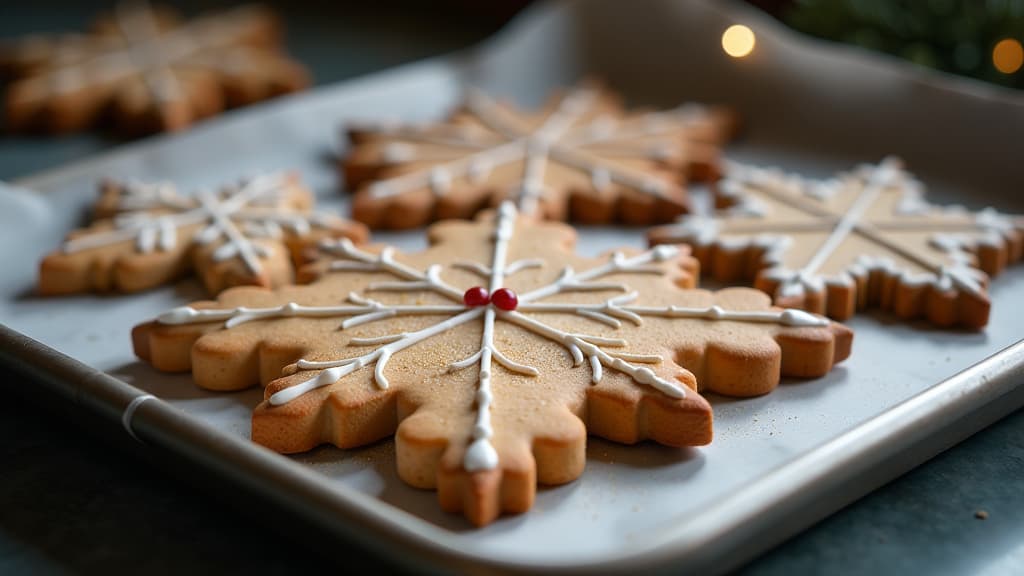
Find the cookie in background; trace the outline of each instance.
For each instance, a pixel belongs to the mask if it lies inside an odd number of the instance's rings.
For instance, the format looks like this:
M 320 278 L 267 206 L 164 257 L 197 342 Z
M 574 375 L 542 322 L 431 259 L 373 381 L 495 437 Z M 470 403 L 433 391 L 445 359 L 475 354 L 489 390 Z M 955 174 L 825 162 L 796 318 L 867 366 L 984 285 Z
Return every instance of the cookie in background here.
M 353 217 L 374 229 L 412 229 L 445 218 L 466 218 L 509 199 L 523 216 L 588 224 L 621 223 L 629 225 L 663 224 L 690 210 L 686 187 L 687 181 L 709 181 L 718 178 L 720 149 L 736 130 L 736 117 L 729 108 L 689 103 L 664 111 L 625 108 L 619 95 L 593 82 L 556 92 L 540 110 L 522 110 L 476 89 L 468 90 L 464 103 L 442 121 L 423 123 L 404 122 L 400 119 L 350 122 L 346 127 L 350 147 L 341 164 L 346 186 L 353 194 Z
M 88 33 L 28 36 L 0 44 L 0 69 L 8 79 L 4 95 L 4 122 L 7 130 L 17 132 L 71 133 L 105 126 L 127 136 L 181 130 L 202 119 L 232 108 L 307 88 L 311 80 L 305 68 L 282 52 L 282 28 L 277 17 L 264 6 L 248 5 L 183 20 L 173 9 L 141 2 L 119 3 L 110 13 L 99 17 Z
M 169 182 L 104 181 L 94 208 L 94 221 L 86 227 L 71 232 L 62 247 L 46 256 L 40 266 L 38 289 L 44 295 L 62 295 L 82 292 L 129 293 L 153 288 L 190 274 L 199 276 L 211 296 L 230 286 L 249 285 L 272 287 L 294 282 L 296 267 L 306 263 L 320 240 L 343 237 L 359 243 L 367 240 L 368 232 L 363 225 L 314 209 L 314 198 L 296 173 L 268 173 L 225 186 L 216 191 L 202 190 L 183 195 Z

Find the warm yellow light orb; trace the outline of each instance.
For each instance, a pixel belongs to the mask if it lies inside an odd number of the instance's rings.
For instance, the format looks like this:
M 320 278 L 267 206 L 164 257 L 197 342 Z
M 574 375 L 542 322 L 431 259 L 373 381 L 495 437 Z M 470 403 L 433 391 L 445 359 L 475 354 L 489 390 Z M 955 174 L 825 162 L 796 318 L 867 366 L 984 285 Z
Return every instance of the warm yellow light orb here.
M 754 33 L 749 27 L 737 24 L 731 26 L 724 31 L 721 41 L 723 49 L 728 55 L 738 59 L 748 55 L 753 51 L 756 42 Z
M 1011 38 L 1005 38 L 997 43 L 994 48 L 992 54 L 992 60 L 995 67 L 999 72 L 1006 74 L 1012 74 L 1020 70 L 1024 63 L 1024 48 L 1019 40 Z

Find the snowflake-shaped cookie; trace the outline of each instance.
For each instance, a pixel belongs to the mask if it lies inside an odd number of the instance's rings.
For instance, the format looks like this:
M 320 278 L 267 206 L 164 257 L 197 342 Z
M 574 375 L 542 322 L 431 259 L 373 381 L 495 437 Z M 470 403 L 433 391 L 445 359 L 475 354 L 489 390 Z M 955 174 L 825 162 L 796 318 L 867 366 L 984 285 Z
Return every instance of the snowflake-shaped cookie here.
M 256 177 L 214 192 L 201 190 L 192 195 L 182 195 L 169 183 L 105 182 L 95 208 L 95 220 L 90 226 L 72 232 L 62 248 L 48 255 L 40 265 L 39 292 L 50 295 L 83 292 L 132 292 L 149 289 L 195 270 L 211 294 L 236 285 L 278 286 L 294 281 L 293 264 L 308 262 L 309 253 L 324 238 L 346 237 L 361 243 L 369 235 L 363 225 L 330 215 L 312 212 L 313 195 L 303 187 L 296 174 L 276 173 Z
M 444 509 L 463 512 L 476 525 L 488 523 L 502 512 L 523 512 L 532 505 L 536 483 L 562 484 L 583 472 L 586 432 L 629 444 L 648 438 L 672 446 L 703 445 L 711 440 L 711 409 L 696 388 L 745 397 L 774 389 L 781 375 L 819 376 L 848 355 L 852 333 L 843 327 L 806 312 L 772 308 L 766 295 L 746 287 L 714 293 L 691 289 L 693 261 L 676 247 L 664 246 L 640 253 L 615 253 L 597 261 L 572 255 L 573 230 L 565 225 L 518 218 L 513 204 L 505 202 L 497 213 L 474 222 L 448 221 L 431 228 L 432 248 L 406 257 L 387 247 L 371 253 L 342 240 L 325 248 L 334 258 L 317 264 L 318 281 L 271 291 L 247 288 L 228 290 L 217 299 L 171 310 L 132 332 L 136 353 L 160 370 L 190 371 L 201 387 L 228 391 L 265 383 L 267 399 L 254 411 L 252 439 L 285 454 L 304 451 L 324 443 L 354 448 L 395 434 L 398 474 L 414 487 L 437 488 Z
M 183 22 L 167 9 L 154 9 L 142 1 L 119 4 L 110 16 L 100 19 L 92 33 L 28 37 L 0 46 L 0 66 L 16 78 L 6 90 L 7 125 L 11 128 L 65 132 L 86 129 L 111 115 L 116 128 L 133 133 L 181 129 L 201 118 L 218 113 L 227 106 L 243 105 L 306 87 L 309 78 L 303 67 L 280 52 L 277 18 L 261 7 L 245 6 Z
M 348 126 L 353 148 L 343 162 L 347 186 L 355 192 L 353 211 L 355 218 L 374 228 L 407 228 L 446 218 L 469 217 L 481 209 L 511 199 L 523 215 L 591 223 L 617 221 L 635 224 L 665 223 L 689 208 L 683 182 L 689 177 L 708 179 L 717 176 L 718 147 L 732 129 L 731 116 L 723 109 L 710 109 L 693 103 L 663 112 L 626 112 L 613 95 L 595 88 L 582 87 L 560 95 L 541 112 L 525 112 L 494 101 L 479 90 L 469 90 L 465 104 L 448 121 L 435 124 L 409 124 L 398 122 L 367 122 Z
M 686 216 L 678 224 L 654 229 L 649 236 L 652 244 L 690 243 L 704 270 L 716 279 L 727 282 L 754 279 L 755 286 L 774 296 L 776 304 L 809 310 L 842 320 L 865 308 L 882 308 L 906 319 L 922 317 L 939 326 L 983 327 L 989 318 L 988 278 L 1022 255 L 1022 234 L 1013 220 L 990 209 L 972 213 L 959 206 L 938 207 L 924 201 L 922 185 L 903 170 L 900 161 L 890 157 L 877 165 L 867 165 L 829 180 L 813 180 L 775 170 L 729 162 L 718 190 L 719 212 L 712 217 Z

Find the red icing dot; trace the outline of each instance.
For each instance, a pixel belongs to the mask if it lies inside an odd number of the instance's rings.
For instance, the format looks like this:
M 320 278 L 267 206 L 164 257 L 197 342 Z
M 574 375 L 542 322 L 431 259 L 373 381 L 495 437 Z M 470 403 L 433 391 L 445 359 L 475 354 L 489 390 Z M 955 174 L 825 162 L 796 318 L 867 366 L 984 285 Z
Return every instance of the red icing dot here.
M 487 290 L 479 286 L 478 286 L 467 289 L 463 296 L 463 300 L 466 305 L 472 307 L 488 305 L 490 298 Z
M 507 288 L 501 288 L 496 290 L 491 297 L 491 302 L 498 308 L 507 311 L 512 311 L 516 309 L 518 304 L 518 298 L 514 291 Z

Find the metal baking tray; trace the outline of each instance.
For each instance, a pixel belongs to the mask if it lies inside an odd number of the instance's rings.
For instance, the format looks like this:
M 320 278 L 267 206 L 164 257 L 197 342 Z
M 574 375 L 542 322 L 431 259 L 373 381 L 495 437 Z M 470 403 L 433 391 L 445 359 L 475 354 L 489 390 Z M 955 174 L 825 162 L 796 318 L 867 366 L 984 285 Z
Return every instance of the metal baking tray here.
M 821 175 L 896 153 L 929 185 L 932 201 L 1024 212 L 1017 190 L 1024 176 L 1014 139 L 1024 131 L 1024 99 L 1017 93 L 921 70 L 892 60 L 798 37 L 745 5 L 711 1 L 593 1 L 532 7 L 493 39 L 470 51 L 406 66 L 229 114 L 184 134 L 156 138 L 19 181 L 0 191 L 0 256 L 5 268 L 0 284 L 0 361 L 27 378 L 5 383 L 45 394 L 50 406 L 122 427 L 144 455 L 188 463 L 227 491 L 245 494 L 249 505 L 280 508 L 324 539 L 353 539 L 427 566 L 471 572 L 609 573 L 668 567 L 716 573 L 738 565 L 1024 404 L 1023 265 L 992 282 L 993 320 L 984 332 L 941 331 L 871 313 L 848 322 L 857 331 L 852 358 L 821 379 L 785 383 L 769 396 L 741 401 L 714 397 L 716 439 L 707 448 L 682 450 L 647 444 L 628 447 L 591 439 L 585 475 L 566 486 L 540 489 L 534 510 L 474 530 L 459 516 L 441 513 L 434 493 L 410 488 L 397 479 L 390 441 L 355 450 L 324 448 L 288 458 L 249 443 L 249 414 L 262 392 L 215 394 L 196 389 L 187 375 L 161 375 L 133 358 L 128 330 L 137 322 L 204 295 L 193 280 L 132 296 L 39 298 L 33 290 L 38 259 L 83 219 L 101 176 L 175 180 L 184 187 L 210 185 L 262 170 L 298 168 L 326 206 L 346 210 L 334 166 L 343 121 L 387 116 L 408 119 L 436 119 L 454 104 L 467 82 L 527 105 L 538 104 L 549 90 L 588 75 L 600 75 L 637 105 L 672 106 L 686 99 L 734 105 L 744 120 L 743 138 L 729 148 L 730 157 Z M 614 246 L 643 246 L 643 229 L 583 228 L 579 251 L 592 255 Z M 739 21 L 757 33 L 756 51 L 740 61 L 726 57 L 718 44 L 722 29 Z M 376 238 L 408 250 L 424 246 L 423 233 L 378 234 Z

